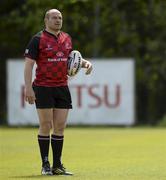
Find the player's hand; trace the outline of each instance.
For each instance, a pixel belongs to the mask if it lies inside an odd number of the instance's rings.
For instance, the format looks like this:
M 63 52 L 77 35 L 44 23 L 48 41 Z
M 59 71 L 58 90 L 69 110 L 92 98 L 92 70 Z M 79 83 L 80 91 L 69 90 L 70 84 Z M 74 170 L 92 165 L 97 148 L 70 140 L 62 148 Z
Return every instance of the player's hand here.
M 85 60 L 83 62 L 83 66 L 82 67 L 87 69 L 85 74 L 87 75 L 91 73 L 93 68 L 91 63 L 89 61 Z
M 28 87 L 26 88 L 25 89 L 25 101 L 29 103 L 30 104 L 34 104 L 34 103 L 36 99 L 35 94 L 32 88 L 33 87 Z

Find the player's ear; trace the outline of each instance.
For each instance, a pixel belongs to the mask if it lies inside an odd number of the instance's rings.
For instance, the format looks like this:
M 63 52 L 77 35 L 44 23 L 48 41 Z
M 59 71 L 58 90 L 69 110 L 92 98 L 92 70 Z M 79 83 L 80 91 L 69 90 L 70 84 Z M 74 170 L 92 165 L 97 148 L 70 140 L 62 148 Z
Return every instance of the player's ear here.
M 44 21 L 44 22 L 46 26 L 47 19 L 45 16 Z

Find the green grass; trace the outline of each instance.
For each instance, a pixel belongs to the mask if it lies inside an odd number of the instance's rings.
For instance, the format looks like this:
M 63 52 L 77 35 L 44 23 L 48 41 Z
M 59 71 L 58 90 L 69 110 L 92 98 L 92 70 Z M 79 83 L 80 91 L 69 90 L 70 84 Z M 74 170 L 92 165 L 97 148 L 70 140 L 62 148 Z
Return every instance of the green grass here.
M 38 148 L 37 139 L 36 139 L 38 131 L 36 128 L 0 128 L 0 179 L 4 180 L 7 179 L 58 179 L 68 179 L 91 180 L 162 180 L 166 180 L 166 129 L 154 128 L 67 128 L 65 132 L 65 138 L 63 156 L 63 162 L 66 167 L 74 173 L 73 177 L 56 176 L 46 177 L 40 176 L 40 166 L 41 166 Z M 52 163 L 52 159 L 50 156 L 50 160 Z

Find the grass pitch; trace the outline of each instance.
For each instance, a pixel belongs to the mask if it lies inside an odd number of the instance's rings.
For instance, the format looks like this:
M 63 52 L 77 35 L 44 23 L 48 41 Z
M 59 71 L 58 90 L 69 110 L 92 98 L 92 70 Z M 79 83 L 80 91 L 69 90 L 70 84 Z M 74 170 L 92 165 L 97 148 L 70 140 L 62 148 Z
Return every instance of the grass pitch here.
M 58 176 L 41 176 L 40 173 L 41 167 L 39 151 L 37 141 L 37 136 L 38 132 L 37 128 L 0 128 L 0 179 L 4 180 L 9 179 L 67 179 L 90 180 L 166 180 L 166 129 L 152 128 L 67 128 L 65 132 L 65 138 L 63 156 L 63 163 L 68 169 L 74 173 L 74 176 L 70 177 Z M 52 155 L 50 152 L 50 162 L 52 162 Z

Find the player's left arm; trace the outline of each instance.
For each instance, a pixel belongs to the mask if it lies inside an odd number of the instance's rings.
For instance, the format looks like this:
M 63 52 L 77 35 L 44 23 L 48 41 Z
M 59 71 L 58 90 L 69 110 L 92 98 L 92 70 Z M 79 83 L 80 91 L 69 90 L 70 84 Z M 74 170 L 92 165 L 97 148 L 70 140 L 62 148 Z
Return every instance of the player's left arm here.
M 85 74 L 87 75 L 91 73 L 93 68 L 92 65 L 92 63 L 90 61 L 83 59 L 82 64 L 82 68 L 86 68 L 87 69 Z

